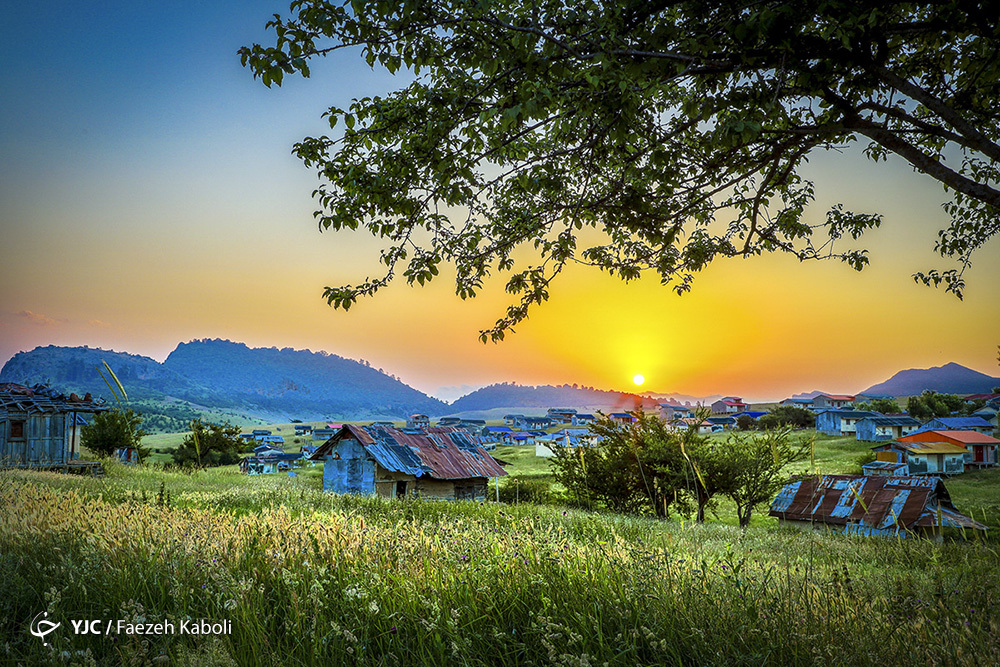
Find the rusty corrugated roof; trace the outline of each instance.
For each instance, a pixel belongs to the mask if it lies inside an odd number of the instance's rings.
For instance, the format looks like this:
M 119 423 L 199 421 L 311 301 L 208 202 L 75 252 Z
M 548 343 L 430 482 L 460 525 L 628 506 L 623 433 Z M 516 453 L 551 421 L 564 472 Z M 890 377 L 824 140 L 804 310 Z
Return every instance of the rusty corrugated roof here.
M 788 520 L 807 521 L 844 526 L 846 532 L 865 534 L 894 534 L 919 528 L 940 526 L 986 530 L 985 526 L 958 512 L 953 505 L 942 481 L 934 477 L 827 475 L 806 477 L 786 485 L 771 504 L 770 515 Z
M 311 459 L 322 460 L 342 437 L 355 437 L 383 468 L 391 471 L 440 479 L 463 479 L 473 477 L 498 477 L 508 475 L 501 466 L 483 449 L 479 438 L 464 429 L 452 427 L 431 427 L 423 429 L 400 429 L 385 427 L 346 425 L 313 453 Z
M 90 399 L 90 393 L 84 399 L 72 393 L 69 397 L 41 384 L 29 387 L 13 383 L 1 383 L 0 388 L 0 412 L 33 414 L 40 413 L 62 413 L 75 412 L 94 413 L 110 410 L 107 406 L 97 403 Z

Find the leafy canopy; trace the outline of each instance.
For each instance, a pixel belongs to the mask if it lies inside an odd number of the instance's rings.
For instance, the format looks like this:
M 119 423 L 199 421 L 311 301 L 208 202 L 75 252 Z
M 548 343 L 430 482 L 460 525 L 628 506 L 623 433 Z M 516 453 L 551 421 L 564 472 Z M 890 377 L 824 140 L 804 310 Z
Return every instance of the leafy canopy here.
M 190 424 L 191 433 L 187 435 L 182 443 L 173 453 L 173 464 L 184 466 L 207 467 L 236 464 L 240 461 L 240 451 L 243 445 L 240 435 L 240 427 L 227 423 L 219 424 L 205 423 L 198 419 L 193 419 Z
M 328 122 L 339 134 L 306 138 L 293 151 L 320 176 L 317 217 L 320 229 L 364 229 L 383 240 L 384 273 L 355 285 L 325 288 L 325 298 L 335 307 L 349 308 L 359 297 L 374 294 L 401 272 L 407 282 L 423 284 L 438 275 L 442 262 L 455 265 L 457 294 L 472 298 L 492 273 L 509 272 L 506 287 L 515 302 L 481 338 L 497 340 L 547 297 L 552 279 L 572 261 L 594 265 L 628 281 L 649 270 L 680 293 L 689 290 L 693 275 L 714 259 L 781 251 L 805 260 L 838 257 L 860 271 L 868 262 L 867 251 L 844 246 L 881 222 L 880 215 L 853 213 L 836 204 L 820 225 L 809 225 L 802 214 L 813 198 L 813 184 L 799 174 L 811 154 L 861 141 L 869 158 L 878 162 L 893 154 L 946 188 L 951 225 L 940 233 L 936 249 L 956 267 L 915 274 L 916 281 L 943 286 L 960 296 L 973 254 L 1000 229 L 999 215 L 1000 15 L 981 2 L 856 3 L 843 0 L 806 0 L 761 2 L 537 0 L 294 1 L 288 18 L 273 17 L 274 44 L 240 48 L 241 61 L 267 86 L 280 85 L 286 73 L 308 76 L 310 59 L 342 49 L 355 49 L 369 66 L 408 74 L 399 90 L 328 109 Z M 515 262 L 515 251 L 523 246 L 533 250 L 531 263 Z
M 149 449 L 141 446 L 141 440 L 147 434 L 141 427 L 143 420 L 142 414 L 128 408 L 120 408 L 94 414 L 91 422 L 81 427 L 81 444 L 95 454 L 107 457 L 113 456 L 118 448 L 136 447 L 141 462 L 148 455 Z

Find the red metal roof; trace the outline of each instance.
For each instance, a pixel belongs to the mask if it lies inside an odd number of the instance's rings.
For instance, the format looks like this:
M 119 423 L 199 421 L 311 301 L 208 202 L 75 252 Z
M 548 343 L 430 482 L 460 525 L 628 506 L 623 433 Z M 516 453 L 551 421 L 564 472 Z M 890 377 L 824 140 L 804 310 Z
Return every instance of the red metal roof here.
M 400 429 L 384 427 L 346 425 L 313 453 L 310 459 L 322 460 L 340 439 L 347 437 L 355 437 L 384 469 L 419 476 L 427 475 L 437 479 L 464 479 L 474 477 L 499 477 L 508 475 L 505 470 L 483 449 L 479 438 L 465 429 L 454 427 L 432 427 L 424 429 Z
M 991 436 L 974 431 L 968 430 L 939 430 L 935 431 L 925 431 L 904 436 L 897 438 L 898 442 L 954 442 L 964 444 L 1000 444 L 1000 440 Z
M 854 396 L 846 395 L 837 395 L 825 394 L 821 394 L 816 397 L 822 396 L 829 399 L 838 400 L 852 401 L 856 398 Z

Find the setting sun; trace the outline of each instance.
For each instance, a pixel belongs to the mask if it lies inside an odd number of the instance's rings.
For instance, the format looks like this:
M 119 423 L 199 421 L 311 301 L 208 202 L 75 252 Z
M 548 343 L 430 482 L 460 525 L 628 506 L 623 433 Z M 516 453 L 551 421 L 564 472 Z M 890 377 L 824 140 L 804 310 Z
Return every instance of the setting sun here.
M 632 379 L 634 384 L 637 385 L 642 385 L 645 381 L 645 377 L 641 374 L 636 374 Z

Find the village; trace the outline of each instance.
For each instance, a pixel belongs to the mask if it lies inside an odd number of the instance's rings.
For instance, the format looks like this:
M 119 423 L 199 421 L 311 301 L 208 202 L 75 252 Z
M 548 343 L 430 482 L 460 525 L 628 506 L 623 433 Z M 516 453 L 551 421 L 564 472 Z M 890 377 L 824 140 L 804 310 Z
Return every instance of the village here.
M 293 477 L 303 468 L 322 466 L 322 488 L 324 492 L 396 498 L 485 501 L 500 499 L 500 480 L 518 468 L 496 454 L 498 447 L 513 451 L 532 451 L 537 459 L 550 459 L 559 448 L 601 447 L 601 437 L 591 429 L 600 416 L 625 428 L 637 421 L 641 411 L 581 412 L 572 408 L 553 407 L 538 415 L 506 413 L 501 424 L 481 419 L 442 417 L 434 421 L 424 414 L 412 414 L 405 422 L 377 421 L 366 423 L 307 423 L 292 419 L 288 438 L 273 431 L 282 427 L 253 429 L 240 435 L 247 448 L 237 467 L 248 476 L 287 474 Z M 777 413 L 786 405 L 810 413 L 816 428 L 798 428 L 800 434 L 812 433 L 855 440 L 871 451 L 870 460 L 861 464 L 860 474 L 826 474 L 807 480 L 791 480 L 772 501 L 769 514 L 791 525 L 823 526 L 848 533 L 898 535 L 945 527 L 986 531 L 986 526 L 956 510 L 944 482 L 971 470 L 998 466 L 1000 393 L 962 396 L 970 415 L 919 420 L 906 414 L 886 414 L 857 408 L 895 399 L 885 396 L 820 394 L 810 399 L 792 398 L 770 406 Z M 57 470 L 103 476 L 103 463 L 82 456 L 80 434 L 90 416 L 111 409 L 90 396 L 64 395 L 41 385 L 31 388 L 7 383 L 0 388 L 0 463 L 8 468 Z M 723 437 L 729 431 L 752 428 L 770 413 L 731 395 L 705 406 L 663 402 L 653 414 L 674 431 L 688 430 L 709 437 Z M 134 446 L 116 449 L 113 458 L 124 465 L 138 465 L 140 455 Z

